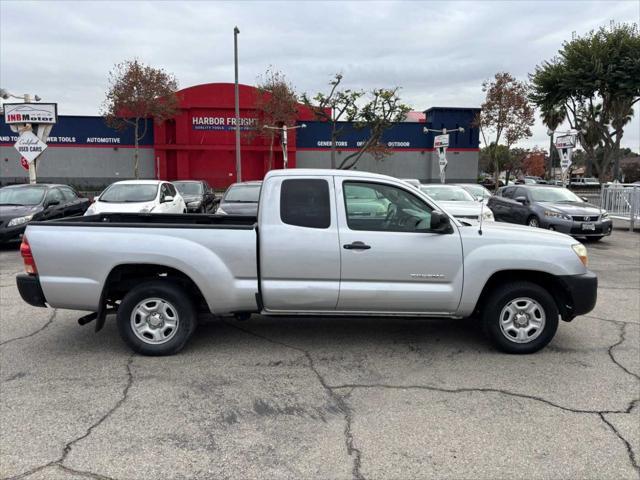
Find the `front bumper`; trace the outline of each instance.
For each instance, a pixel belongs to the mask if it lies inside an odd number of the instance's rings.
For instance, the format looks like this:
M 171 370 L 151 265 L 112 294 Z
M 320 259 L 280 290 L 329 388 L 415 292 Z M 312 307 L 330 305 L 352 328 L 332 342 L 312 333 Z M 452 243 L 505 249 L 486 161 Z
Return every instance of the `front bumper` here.
M 0 242 L 4 242 L 19 238 L 24 232 L 26 228 L 27 224 L 17 225 L 19 226 L 5 227 L 7 226 L 0 227 Z
M 16 278 L 17 287 L 21 296 L 24 301 L 33 306 L 40 307 L 46 307 L 46 301 L 38 277 L 34 275 L 23 274 L 19 274 Z
M 567 320 L 579 315 L 583 315 L 593 310 L 596 304 L 597 298 L 597 287 L 598 283 L 596 274 L 588 270 L 586 274 L 577 275 L 561 276 L 557 277 L 563 288 L 565 295 L 564 301 L 565 302 L 563 319 Z
M 613 225 L 610 219 L 583 222 L 574 220 L 567 220 L 559 218 L 549 217 L 544 217 L 541 221 L 541 227 L 549 229 L 577 237 L 599 237 L 611 235 Z M 585 227 L 594 227 L 588 229 Z

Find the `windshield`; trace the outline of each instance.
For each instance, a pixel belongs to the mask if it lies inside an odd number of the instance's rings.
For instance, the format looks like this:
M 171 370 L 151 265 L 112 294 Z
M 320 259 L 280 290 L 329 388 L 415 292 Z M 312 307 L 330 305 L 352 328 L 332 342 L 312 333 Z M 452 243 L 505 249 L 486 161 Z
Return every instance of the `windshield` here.
M 111 202 L 116 203 L 120 202 L 125 203 L 132 203 L 153 201 L 156 197 L 158 189 L 158 184 L 113 184 L 100 196 L 99 201 L 104 202 Z
M 197 182 L 173 182 L 173 185 L 176 187 L 180 194 L 185 195 L 201 195 L 203 190 L 201 183 Z
M 491 193 L 486 189 L 480 185 L 467 185 L 463 187 L 463 188 L 470 193 L 471 193 L 472 196 L 477 197 L 481 197 L 486 199 L 491 197 Z
M 237 185 L 229 187 L 224 197 L 224 202 L 252 203 L 257 203 L 259 199 L 261 185 Z
M 18 187 L 16 188 L 12 187 L 10 188 L 4 188 L 0 189 L 0 204 L 7 205 L 37 205 L 41 203 L 45 193 L 45 187 Z
M 423 186 L 419 189 L 437 201 L 475 201 L 471 195 L 461 187 L 449 186 Z
M 584 201 L 569 190 L 565 188 L 542 188 L 536 187 L 529 190 L 533 201 L 540 202 L 582 202 Z

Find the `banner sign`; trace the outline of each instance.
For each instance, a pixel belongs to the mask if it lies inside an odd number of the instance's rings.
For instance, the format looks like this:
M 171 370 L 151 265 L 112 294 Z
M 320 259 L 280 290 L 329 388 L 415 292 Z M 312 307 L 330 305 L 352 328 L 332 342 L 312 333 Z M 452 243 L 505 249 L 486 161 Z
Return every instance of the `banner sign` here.
M 449 134 L 443 134 L 434 137 L 434 147 L 438 153 L 440 174 L 441 183 L 445 183 L 446 168 L 448 163 L 446 157 L 446 151 L 448 147 L 449 143 Z
M 31 103 L 22 103 L 16 104 L 6 103 L 3 105 L 4 111 L 5 124 L 14 124 L 35 123 L 46 124 L 53 124 L 57 123 L 57 104 Z
M 134 131 L 131 126 L 123 130 L 118 130 L 108 127 L 102 117 L 78 116 L 59 116 L 57 124 L 51 126 L 53 127 L 47 138 L 47 145 L 52 146 L 66 146 L 111 147 L 129 147 L 134 145 Z M 0 143 L 11 147 L 18 139 L 18 134 L 12 131 L 8 125 L 0 119 Z M 139 144 L 142 148 L 153 146 L 154 141 L 153 130 L 153 120 L 149 118 L 145 136 L 140 140 Z M 141 120 L 141 130 L 145 130 L 145 126 Z M 45 128 L 44 124 L 37 128 Z
M 47 144 L 40 140 L 35 134 L 30 131 L 24 131 L 19 137 L 14 146 L 21 156 L 25 158 L 28 163 L 32 163 L 47 147 Z

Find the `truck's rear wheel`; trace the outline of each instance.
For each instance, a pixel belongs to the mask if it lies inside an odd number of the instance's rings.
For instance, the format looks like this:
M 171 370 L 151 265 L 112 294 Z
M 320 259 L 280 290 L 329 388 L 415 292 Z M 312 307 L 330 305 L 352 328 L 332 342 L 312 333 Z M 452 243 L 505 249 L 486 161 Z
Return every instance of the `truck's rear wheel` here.
M 543 288 L 536 284 L 528 282 L 516 282 L 501 286 L 492 292 L 485 305 L 482 320 L 485 333 L 495 346 L 504 352 L 520 354 L 534 353 L 547 345 L 552 339 L 557 331 L 559 314 L 557 306 L 552 296 Z
M 197 315 L 192 301 L 178 284 L 166 280 L 143 283 L 135 287 L 125 295 L 118 309 L 117 320 L 118 327 L 121 337 L 135 352 L 145 355 L 170 355 L 179 352 L 185 345 L 193 333 L 197 324 Z

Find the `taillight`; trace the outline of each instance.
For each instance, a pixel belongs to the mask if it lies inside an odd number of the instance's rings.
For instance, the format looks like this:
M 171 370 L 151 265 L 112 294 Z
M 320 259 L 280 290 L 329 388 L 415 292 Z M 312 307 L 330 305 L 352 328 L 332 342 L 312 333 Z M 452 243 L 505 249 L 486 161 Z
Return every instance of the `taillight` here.
M 31 249 L 26 236 L 23 236 L 22 241 L 20 248 L 20 252 L 23 259 L 24 264 L 26 273 L 30 275 L 37 275 L 37 270 L 34 258 L 33 257 Z

